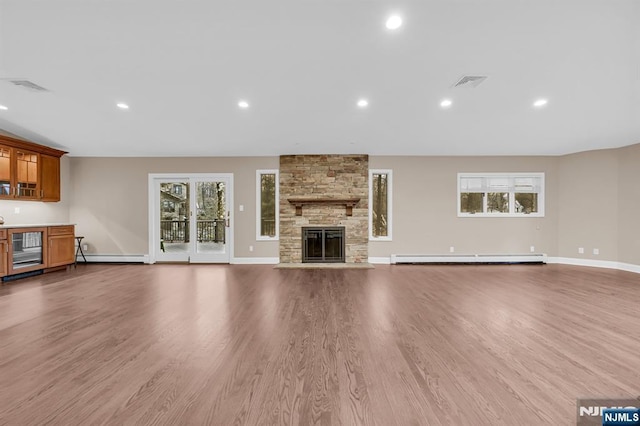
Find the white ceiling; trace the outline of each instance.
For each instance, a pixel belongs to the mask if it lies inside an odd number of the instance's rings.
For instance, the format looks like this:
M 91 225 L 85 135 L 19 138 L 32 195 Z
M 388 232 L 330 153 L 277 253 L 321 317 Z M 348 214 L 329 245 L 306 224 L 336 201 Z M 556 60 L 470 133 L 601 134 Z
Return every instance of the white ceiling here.
M 41 143 L 62 147 L 74 156 L 114 156 L 275 155 L 297 153 L 366 153 L 374 155 L 551 155 L 640 143 L 640 0 L 424 0 L 392 2 L 359 0 L 207 0 L 0 0 L 0 78 L 25 78 L 51 91 L 37 94 L 0 80 L 0 103 L 10 109 L 0 112 L 0 127 Z M 476 89 L 452 89 L 452 85 L 465 74 L 490 76 Z M 383 26 L 391 12 L 401 13 L 405 25 L 394 33 Z M 539 97 L 549 98 L 547 107 L 537 110 L 531 105 Z M 369 99 L 369 108 L 362 110 L 355 106 L 360 96 Z M 438 105 L 443 98 L 453 99 L 453 106 L 445 111 Z M 252 103 L 247 111 L 236 107 L 241 98 Z M 127 112 L 116 108 L 117 101 L 131 105 Z

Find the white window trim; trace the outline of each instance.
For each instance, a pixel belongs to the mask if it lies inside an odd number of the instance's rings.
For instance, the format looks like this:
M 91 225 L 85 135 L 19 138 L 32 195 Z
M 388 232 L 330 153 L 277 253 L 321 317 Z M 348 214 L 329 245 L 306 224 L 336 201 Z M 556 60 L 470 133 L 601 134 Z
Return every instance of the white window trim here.
M 481 217 L 525 218 L 538 217 L 545 217 L 545 172 L 529 172 L 531 173 L 520 172 L 516 173 L 458 173 L 457 178 L 457 216 L 466 218 Z M 540 179 L 540 190 L 538 193 L 538 213 L 516 213 L 513 211 L 515 207 L 514 191 L 509 191 L 509 213 L 461 213 L 461 191 L 460 186 L 461 182 L 461 178 L 468 178 L 471 177 L 486 177 L 484 178 L 500 177 L 504 178 L 509 177 L 534 177 Z M 487 197 L 483 197 L 483 210 L 486 210 Z
M 393 206 L 392 202 L 393 198 L 393 178 L 391 169 L 369 169 L 369 202 L 368 215 L 369 241 L 392 241 Z M 372 215 L 373 205 L 372 201 L 373 191 L 373 187 L 372 183 L 374 174 L 387 174 L 387 206 L 388 210 L 387 214 L 388 220 L 388 228 L 387 226 L 388 235 L 379 237 L 373 236 L 372 232 L 373 228 L 372 223 Z
M 280 203 L 279 194 L 279 169 L 260 169 L 256 171 L 256 241 L 275 241 L 279 240 L 279 201 Z M 261 174 L 275 174 L 275 199 L 276 213 L 275 222 L 275 236 L 272 237 L 260 235 L 261 225 Z

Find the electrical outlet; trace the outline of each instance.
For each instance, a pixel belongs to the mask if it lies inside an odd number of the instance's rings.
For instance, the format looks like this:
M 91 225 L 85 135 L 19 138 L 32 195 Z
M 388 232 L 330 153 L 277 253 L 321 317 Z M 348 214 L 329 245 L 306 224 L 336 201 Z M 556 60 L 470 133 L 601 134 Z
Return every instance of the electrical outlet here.
M 88 249 L 88 244 L 83 244 L 83 251 L 87 251 Z
M 453 246 L 452 245 L 449 249 L 450 253 L 453 253 L 455 250 Z
M 578 249 L 578 253 L 580 254 L 584 254 L 584 249 L 583 247 L 579 247 Z
M 598 248 L 594 248 L 593 251 L 593 255 L 599 255 L 599 250 Z
M 244 211 L 244 205 L 239 205 L 239 211 L 242 212 Z
M 14 209 L 14 213 L 16 214 L 20 214 L 20 207 L 15 207 Z
M 535 252 L 535 246 L 530 246 L 530 252 L 533 252 L 531 253 Z
M 249 251 L 252 252 L 253 252 L 254 248 L 254 246 L 252 245 L 249 246 Z

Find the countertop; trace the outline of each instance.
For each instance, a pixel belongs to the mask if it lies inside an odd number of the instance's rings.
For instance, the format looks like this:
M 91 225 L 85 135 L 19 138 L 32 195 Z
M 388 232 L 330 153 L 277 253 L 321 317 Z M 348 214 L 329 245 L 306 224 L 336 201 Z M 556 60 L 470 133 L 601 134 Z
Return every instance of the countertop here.
M 17 228 L 29 228 L 33 227 L 35 228 L 44 227 L 61 226 L 65 226 L 76 225 L 73 223 L 49 223 L 27 224 L 8 224 L 4 223 L 6 224 L 0 225 L 0 229 Z

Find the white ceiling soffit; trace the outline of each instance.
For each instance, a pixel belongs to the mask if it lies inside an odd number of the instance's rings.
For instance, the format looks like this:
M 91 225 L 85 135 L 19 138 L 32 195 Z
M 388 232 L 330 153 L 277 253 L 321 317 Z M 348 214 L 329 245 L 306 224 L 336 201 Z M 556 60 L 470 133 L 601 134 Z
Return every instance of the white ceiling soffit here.
M 164 0 L 0 0 L 0 79 L 19 77 L 48 92 L 26 90 L 7 81 L 0 81 L 0 125 L 24 137 L 37 136 L 36 142 L 51 142 L 77 156 L 256 156 L 315 153 L 367 153 L 371 155 L 556 155 L 594 149 L 617 147 L 640 142 L 640 0 L 607 0 L 410 0 L 390 6 L 388 2 L 297 0 L 186 1 Z M 403 25 L 396 31 L 387 30 L 384 23 L 391 13 L 402 15 Z M 455 87 L 462 77 L 490 77 L 476 88 L 468 91 L 479 79 Z M 539 99 L 548 100 L 542 108 L 532 106 Z M 360 99 L 368 100 L 367 107 L 357 107 Z

